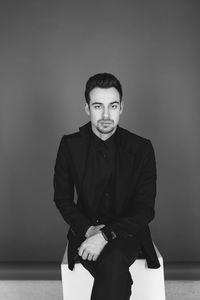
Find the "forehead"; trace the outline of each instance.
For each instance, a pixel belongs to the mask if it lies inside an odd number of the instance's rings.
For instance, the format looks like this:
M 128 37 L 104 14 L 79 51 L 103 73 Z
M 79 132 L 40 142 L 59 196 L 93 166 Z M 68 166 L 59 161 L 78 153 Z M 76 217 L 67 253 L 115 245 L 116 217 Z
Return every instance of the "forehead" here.
M 120 95 L 116 88 L 115 87 L 105 88 L 101 88 L 97 87 L 93 89 L 92 89 L 90 93 L 90 102 L 92 103 L 96 102 L 107 103 L 115 101 L 120 102 Z

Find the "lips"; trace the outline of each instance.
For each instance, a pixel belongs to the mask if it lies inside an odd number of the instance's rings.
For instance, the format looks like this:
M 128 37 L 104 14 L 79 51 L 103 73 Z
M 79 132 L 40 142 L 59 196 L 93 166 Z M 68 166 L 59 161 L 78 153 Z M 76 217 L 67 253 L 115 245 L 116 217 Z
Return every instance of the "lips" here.
M 106 127 L 110 127 L 111 125 L 111 123 L 102 123 L 101 126 Z
M 107 124 L 112 124 L 112 122 L 108 121 L 103 121 L 100 123 Z

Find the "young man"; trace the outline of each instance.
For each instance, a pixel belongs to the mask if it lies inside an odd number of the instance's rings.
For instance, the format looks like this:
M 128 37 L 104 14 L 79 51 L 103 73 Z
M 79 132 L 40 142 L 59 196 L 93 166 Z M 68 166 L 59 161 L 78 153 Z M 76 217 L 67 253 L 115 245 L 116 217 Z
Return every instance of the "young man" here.
M 122 88 L 118 79 L 111 74 L 101 73 L 93 76 L 86 82 L 85 97 L 85 110 L 91 121 L 79 128 L 79 132 L 62 136 L 55 164 L 54 183 L 54 201 L 64 219 L 70 226 L 68 233 L 69 244 L 68 249 L 68 259 L 69 269 L 73 270 L 74 264 L 77 258 L 94 277 L 94 283 L 90 300 L 129 300 L 131 293 L 131 286 L 133 282 L 129 270 L 130 266 L 141 252 L 147 260 L 148 268 L 158 268 L 160 265 L 153 246 L 148 224 L 154 217 L 154 208 L 156 192 L 156 167 L 155 156 L 151 141 L 135 134 L 123 128 L 118 125 L 120 117 L 123 111 Z M 74 202 L 74 185 L 77 192 L 77 203 Z

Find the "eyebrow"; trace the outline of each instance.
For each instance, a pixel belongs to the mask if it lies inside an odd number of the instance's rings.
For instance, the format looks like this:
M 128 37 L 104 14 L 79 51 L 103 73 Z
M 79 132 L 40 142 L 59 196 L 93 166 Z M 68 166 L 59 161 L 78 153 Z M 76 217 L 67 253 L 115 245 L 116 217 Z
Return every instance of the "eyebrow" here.
M 104 103 L 98 102 L 94 102 L 90 105 L 102 104 Z M 108 104 L 114 104 L 115 103 L 119 104 L 121 102 L 117 101 L 114 101 Z

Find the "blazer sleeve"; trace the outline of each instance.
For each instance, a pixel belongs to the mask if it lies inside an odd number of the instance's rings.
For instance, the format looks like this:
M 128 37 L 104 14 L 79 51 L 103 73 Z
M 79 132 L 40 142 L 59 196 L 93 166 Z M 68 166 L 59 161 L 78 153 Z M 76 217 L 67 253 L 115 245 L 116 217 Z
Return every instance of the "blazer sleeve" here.
M 54 170 L 53 182 L 54 188 L 54 201 L 56 206 L 60 212 L 63 218 L 70 226 L 74 234 L 78 236 L 84 236 L 86 231 L 87 231 L 88 227 L 92 225 L 89 219 L 81 212 L 79 210 L 74 202 L 74 182 L 71 170 L 69 164 L 69 154 L 66 141 L 67 136 L 63 136 L 60 143 L 57 154 Z
M 141 230 L 151 221 L 152 221 L 155 215 L 155 209 L 154 211 L 156 192 L 156 183 L 157 175 L 155 155 L 153 147 L 151 141 L 147 140 L 146 146 L 144 148 L 141 161 L 139 168 L 139 174 L 138 179 L 136 185 L 136 191 L 134 195 L 133 199 L 131 199 L 131 209 L 128 209 L 128 213 L 124 216 L 120 218 L 114 223 L 108 226 L 112 230 L 119 236 L 133 236 L 137 234 Z

